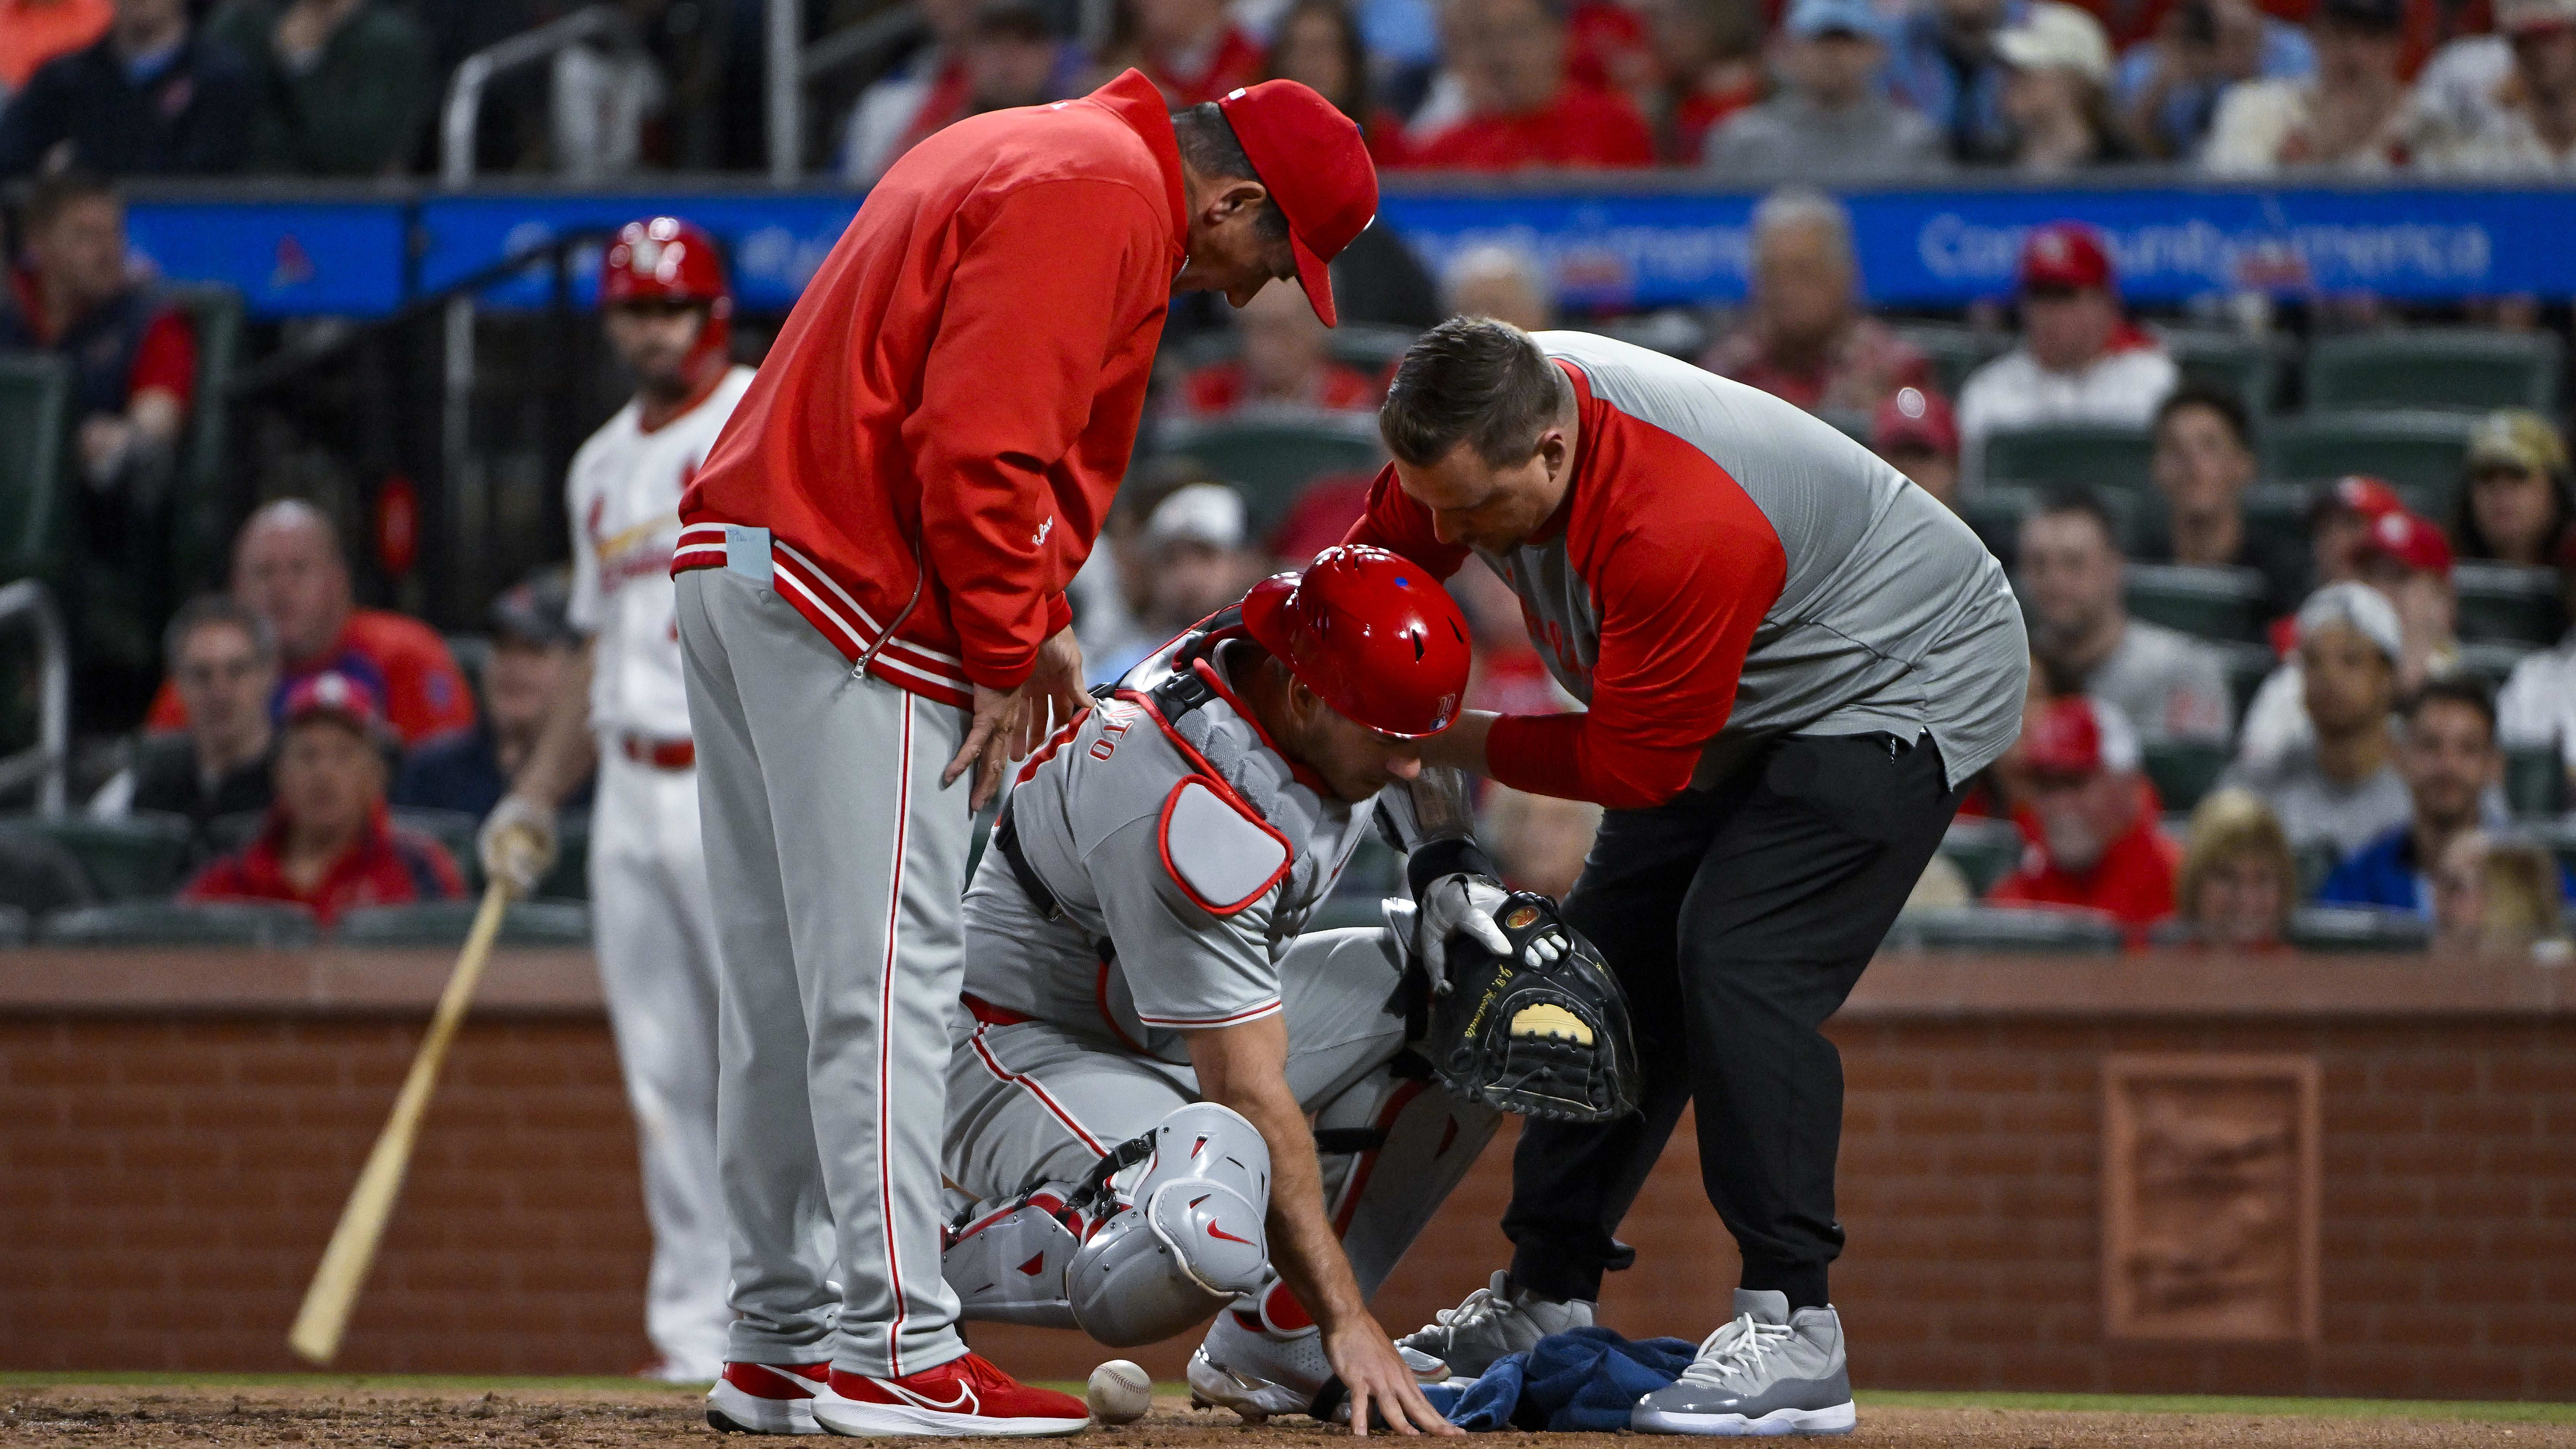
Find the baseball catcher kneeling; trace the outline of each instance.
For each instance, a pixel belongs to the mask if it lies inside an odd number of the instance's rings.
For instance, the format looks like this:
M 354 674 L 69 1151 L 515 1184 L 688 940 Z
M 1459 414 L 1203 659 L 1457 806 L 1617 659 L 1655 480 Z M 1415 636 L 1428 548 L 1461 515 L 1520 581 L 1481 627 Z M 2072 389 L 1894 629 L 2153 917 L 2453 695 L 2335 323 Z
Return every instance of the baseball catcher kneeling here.
M 1113 1347 L 1156 1341 L 1216 1316 L 1188 1371 L 1195 1396 L 1254 1418 L 1288 1411 L 1444 1427 L 1417 1388 L 1448 1373 L 1438 1359 L 1394 1346 L 1365 1303 L 1490 1138 L 1501 1109 L 1606 1118 L 1634 1103 L 1634 1056 L 1617 987 L 1544 898 L 1506 893 L 1471 838 L 1461 777 L 1426 778 L 1414 743 L 1455 718 L 1470 659 L 1465 624 L 1447 593 L 1388 553 L 1336 547 L 1302 574 L 1271 578 L 1140 666 L 1023 769 L 966 898 L 966 1002 L 951 1068 L 944 1169 L 963 1194 L 942 1266 L 966 1318 L 1078 1327 Z M 1406 851 L 1412 900 L 1389 902 L 1384 926 L 1307 931 L 1354 851 L 1377 829 Z

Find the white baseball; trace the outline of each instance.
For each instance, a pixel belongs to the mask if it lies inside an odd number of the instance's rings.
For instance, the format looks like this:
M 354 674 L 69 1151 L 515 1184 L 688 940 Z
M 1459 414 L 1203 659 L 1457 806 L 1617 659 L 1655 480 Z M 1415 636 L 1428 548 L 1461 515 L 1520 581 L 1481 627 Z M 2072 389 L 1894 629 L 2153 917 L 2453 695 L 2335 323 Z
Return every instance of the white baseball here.
M 1092 1417 L 1102 1424 L 1119 1425 L 1131 1423 L 1145 1416 L 1151 1404 L 1153 1386 L 1149 1375 L 1136 1363 L 1123 1359 L 1104 1362 L 1093 1370 L 1089 1377 L 1086 1401 Z

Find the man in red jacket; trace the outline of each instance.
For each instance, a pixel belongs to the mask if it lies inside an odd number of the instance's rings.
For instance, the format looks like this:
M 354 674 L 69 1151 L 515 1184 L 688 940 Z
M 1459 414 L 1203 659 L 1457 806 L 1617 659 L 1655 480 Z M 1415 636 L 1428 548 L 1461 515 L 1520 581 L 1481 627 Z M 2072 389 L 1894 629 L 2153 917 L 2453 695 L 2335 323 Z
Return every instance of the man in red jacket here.
M 1634 1406 L 1633 1428 L 1686 1433 L 1840 1432 L 1854 1423 L 1839 1323 L 1826 1293 L 1827 1266 L 1842 1246 L 1831 1192 L 1842 1104 L 1839 1059 L 1819 1031 L 1869 961 L 1955 812 L 1962 783 L 2003 752 L 2018 731 L 2028 663 L 2024 627 L 2001 568 L 1956 515 L 1858 444 L 1789 402 L 1644 349 L 1571 331 L 1530 335 L 1488 319 L 1457 319 L 1426 333 L 1402 360 L 1379 418 L 1393 459 L 1348 541 L 1389 547 L 1444 578 L 1475 556 L 1513 588 L 1547 668 L 1586 712 L 1498 716 L 1473 710 L 1423 745 L 1425 763 L 1476 770 L 1518 790 L 1608 806 L 1593 850 L 1564 905 L 1567 920 L 1596 944 L 1628 992 L 1645 1083 L 1639 1114 L 1604 1126 L 1530 1122 L 1520 1138 L 1505 1229 L 1516 1255 L 1494 1286 L 1403 1343 L 1466 1373 L 1590 1316 L 1602 1273 L 1630 1256 L 1613 1236 L 1685 1105 L 1695 1100 L 1703 1178 L 1744 1262 L 1733 1313 L 1680 1382 Z M 1504 898 L 1481 861 L 1414 854 L 1421 947 Z
M 1023 1387 L 964 1347 L 940 1267 L 945 1076 L 962 977 L 960 910 L 973 805 L 990 799 L 1004 763 L 1089 704 L 1063 589 L 1088 554 L 1131 450 L 1171 291 L 1222 290 L 1239 307 L 1269 281 L 1295 277 L 1326 324 L 1335 320 L 1326 264 L 1372 220 L 1377 185 L 1357 127 L 1303 85 L 1272 81 L 1172 115 L 1149 80 L 1131 71 L 1085 98 L 968 118 L 928 138 L 889 168 L 806 291 L 679 507 L 678 616 L 720 953 L 718 1150 L 734 1244 L 731 1344 L 708 1410 L 717 1427 L 769 1432 L 1016 1434 L 1075 1432 L 1086 1422 L 1080 1400 Z M 814 1253 L 814 1231 L 826 1219 L 837 1234 L 836 1262 Z

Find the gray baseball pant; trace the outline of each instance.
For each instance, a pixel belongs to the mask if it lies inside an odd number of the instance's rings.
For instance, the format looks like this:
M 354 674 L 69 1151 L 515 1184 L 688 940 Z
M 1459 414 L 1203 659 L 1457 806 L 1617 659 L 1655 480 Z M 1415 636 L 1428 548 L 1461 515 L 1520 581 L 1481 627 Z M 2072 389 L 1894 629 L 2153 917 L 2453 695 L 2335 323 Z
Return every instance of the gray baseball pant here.
M 942 790 L 938 775 L 964 739 L 964 712 L 855 674 L 839 653 L 766 583 L 766 547 L 755 557 L 678 578 L 678 617 L 697 753 L 701 811 L 720 952 L 718 1146 L 733 1248 L 731 1360 L 780 1364 L 830 1360 L 842 1371 L 888 1378 L 933 1368 L 967 1351 L 954 1329 L 957 1301 L 941 1277 L 941 1140 L 952 1017 L 959 1011 L 962 889 L 970 845 L 969 778 Z M 832 1224 L 838 1262 L 820 1262 L 813 1245 L 818 1220 Z

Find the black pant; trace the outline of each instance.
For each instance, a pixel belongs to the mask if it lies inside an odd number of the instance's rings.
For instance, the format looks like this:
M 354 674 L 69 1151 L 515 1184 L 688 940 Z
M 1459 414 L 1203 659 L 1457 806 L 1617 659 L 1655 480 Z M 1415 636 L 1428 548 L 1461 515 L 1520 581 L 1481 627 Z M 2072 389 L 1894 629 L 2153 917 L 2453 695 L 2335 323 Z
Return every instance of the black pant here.
M 1846 999 L 1938 844 L 1958 805 L 1935 744 L 1872 735 L 1789 737 L 1718 786 L 1651 809 L 1608 813 L 1564 913 L 1600 949 L 1627 992 L 1645 1081 L 1639 1112 L 1604 1126 L 1529 1122 L 1514 1155 L 1514 1196 L 1502 1226 L 1515 1245 L 1514 1280 L 1551 1297 L 1598 1299 L 1601 1274 L 1634 1256 L 1613 1238 L 1686 1104 L 1695 1099 L 1704 1188 L 1741 1250 L 1744 1288 L 1785 1291 L 1793 1308 L 1826 1304 L 1827 1269 L 1845 1240 L 1834 1215 L 1834 1175 L 1844 1094 L 1839 1054 L 1818 1028 Z

